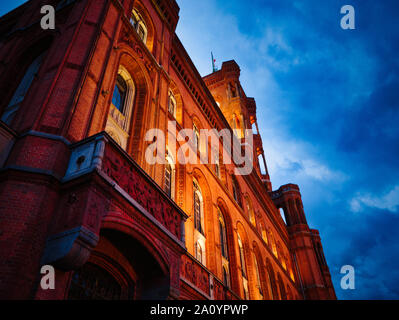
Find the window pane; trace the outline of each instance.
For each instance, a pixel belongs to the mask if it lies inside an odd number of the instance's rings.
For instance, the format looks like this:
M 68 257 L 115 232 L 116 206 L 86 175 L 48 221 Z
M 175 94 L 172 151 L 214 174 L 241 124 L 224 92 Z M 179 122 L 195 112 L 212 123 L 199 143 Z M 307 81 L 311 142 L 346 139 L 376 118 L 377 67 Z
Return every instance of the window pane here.
M 137 24 L 138 22 L 135 15 L 133 14 L 130 20 L 130 22 L 136 30 L 137 27 Z
M 119 75 L 118 75 L 114 91 L 112 102 L 115 107 L 122 113 L 123 113 L 127 89 L 127 85 L 124 79 Z
M 1 120 L 6 123 L 10 124 L 14 117 L 20 105 L 23 101 L 31 86 L 34 79 L 38 72 L 42 62 L 45 53 L 43 53 L 33 61 L 26 71 L 13 96 L 3 114 Z
M 171 185 L 172 181 L 171 180 L 172 170 L 170 165 L 168 164 L 167 163 L 165 170 L 165 192 L 169 195 L 167 196 L 171 197 Z
M 200 150 L 200 134 L 198 129 L 195 125 L 193 128 L 194 134 L 194 145 L 196 149 L 196 152 L 199 152 Z
M 169 99 L 169 113 L 174 116 L 175 114 L 176 104 L 174 99 L 173 96 L 170 96 Z
M 229 286 L 228 273 L 225 267 L 223 267 L 223 282 L 226 287 L 228 287 Z
M 145 37 L 145 31 L 142 25 L 140 23 L 138 30 L 138 32 L 140 39 L 144 41 Z
M 201 222 L 201 205 L 199 196 L 197 192 L 195 192 L 194 197 L 194 209 L 195 227 L 198 231 L 202 233 Z

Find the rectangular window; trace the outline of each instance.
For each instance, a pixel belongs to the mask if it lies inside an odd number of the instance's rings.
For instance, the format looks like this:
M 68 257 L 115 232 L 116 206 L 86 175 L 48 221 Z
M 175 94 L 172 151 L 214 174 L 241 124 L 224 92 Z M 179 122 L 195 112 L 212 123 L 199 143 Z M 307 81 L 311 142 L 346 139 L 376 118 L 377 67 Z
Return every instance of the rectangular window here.
M 170 198 L 171 196 L 171 188 L 172 170 L 171 166 L 168 163 L 165 168 L 165 192 L 167 193 Z
M 142 41 L 146 40 L 145 39 L 145 31 L 142 25 L 140 24 L 139 23 L 138 32 L 139 36 Z
M 197 192 L 195 192 L 194 195 L 194 210 L 195 228 L 201 233 L 202 233 L 201 218 L 201 204 L 199 196 Z
M 196 148 L 196 152 L 200 152 L 200 134 L 198 129 L 194 124 L 193 128 L 194 138 L 193 136 L 194 142 L 194 147 Z
M 220 162 L 219 155 L 218 153 L 215 157 L 215 173 L 218 178 L 220 178 Z
M 172 94 L 170 94 L 169 99 L 169 101 L 168 110 L 171 115 L 175 117 L 176 103 L 175 99 Z

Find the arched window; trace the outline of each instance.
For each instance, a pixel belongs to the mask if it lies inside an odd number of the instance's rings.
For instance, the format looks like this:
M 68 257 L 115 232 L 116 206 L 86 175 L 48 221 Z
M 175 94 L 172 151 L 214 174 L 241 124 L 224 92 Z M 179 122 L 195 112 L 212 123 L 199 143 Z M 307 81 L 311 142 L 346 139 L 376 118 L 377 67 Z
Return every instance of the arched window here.
M 244 250 L 242 241 L 240 236 L 238 233 L 238 240 L 239 252 L 241 268 L 242 280 L 244 295 L 244 299 L 249 300 L 250 297 L 249 294 L 248 284 L 247 271 L 244 253 Z
M 229 275 L 228 271 L 226 267 L 227 266 L 223 266 L 223 284 L 227 287 L 229 287 L 230 286 Z
M 172 167 L 170 163 L 167 163 L 165 166 L 165 191 L 168 195 L 170 198 L 172 195 Z
M 218 178 L 222 177 L 221 176 L 220 171 L 220 156 L 218 151 L 216 149 L 215 154 L 215 173 Z
M 45 53 L 40 54 L 30 65 L 27 69 L 23 77 L 13 95 L 8 105 L 5 109 L 1 118 L 2 121 L 8 125 L 10 125 L 26 96 L 31 86 L 34 79 L 38 72 L 43 60 Z
M 233 98 L 237 97 L 237 92 L 235 83 L 229 83 L 230 93 L 231 91 L 231 97 Z
M 164 176 L 164 190 L 173 201 L 175 197 L 175 167 L 173 159 L 169 152 L 170 151 L 166 151 L 166 160 Z
M 266 270 L 267 283 L 268 289 L 270 296 L 271 300 L 275 300 L 274 293 L 272 287 L 272 279 L 269 269 L 269 267 L 267 267 Z
M 262 301 L 263 299 L 263 292 L 262 288 L 260 275 L 258 263 L 256 257 L 255 253 L 254 256 L 254 260 L 256 276 L 257 286 L 259 296 Z
M 195 256 L 197 260 L 201 263 L 203 263 L 203 253 L 202 248 L 199 242 L 197 242 L 195 246 Z
M 286 270 L 287 272 L 287 267 L 288 259 L 286 255 L 284 254 L 283 253 L 282 261 L 282 265 L 285 271 Z
M 118 74 L 112 100 L 112 102 L 116 109 L 118 109 L 123 115 L 124 111 L 126 98 L 127 92 L 127 84 L 124 78 L 119 74 Z
M 225 286 L 229 286 L 230 282 L 229 275 L 228 269 L 229 271 L 229 257 L 228 250 L 227 237 L 226 226 L 224 218 L 221 210 L 218 207 L 219 227 L 220 244 L 222 260 L 223 279 Z
M 144 20 L 140 14 L 135 8 L 132 13 L 132 15 L 130 21 L 132 25 L 136 31 L 142 41 L 146 44 L 147 40 L 148 30 Z
M 241 191 L 236 178 L 235 176 L 232 176 L 233 195 L 233 196 L 235 200 L 239 205 L 241 207 L 242 207 L 241 192 Z
M 247 196 L 245 197 L 247 210 L 249 219 L 252 225 L 256 226 L 256 222 L 254 213 L 251 200 L 250 200 L 249 196 Z
M 194 196 L 193 194 L 194 200 L 194 209 L 193 207 L 194 213 L 194 223 L 195 229 L 201 233 L 202 234 L 204 234 L 203 223 L 203 199 L 201 191 L 195 180 L 193 184 L 194 188 Z
M 242 115 L 241 115 L 238 117 L 236 114 L 233 114 L 232 123 L 232 127 L 234 135 L 239 139 L 244 138 L 244 130 L 243 132 L 244 124 L 244 120 Z M 241 117 L 242 124 L 241 122 L 240 124 L 240 119 L 239 117 Z
M 107 123 L 105 131 L 124 149 L 126 149 L 130 131 L 132 112 L 133 114 L 133 107 L 135 95 L 135 86 L 132 78 L 129 72 L 122 66 L 120 66 L 118 73 L 116 77 L 114 90 Z
M 238 233 L 238 238 L 239 254 L 240 258 L 241 270 L 243 278 L 247 279 L 247 274 L 245 258 L 243 244 L 240 236 Z
M 262 223 L 261 222 L 261 226 L 260 224 L 262 238 L 265 243 L 268 244 L 268 241 L 266 229 L 264 227 Z
M 227 243 L 226 228 L 224 219 L 221 212 L 219 208 L 218 207 L 219 217 L 219 230 L 220 236 L 221 252 L 223 257 L 228 260 L 228 248 Z
M 293 282 L 295 282 L 295 278 L 291 264 L 288 262 L 288 270 L 290 277 L 291 278 Z
M 233 115 L 232 122 L 232 126 L 233 132 L 236 137 L 239 137 L 239 125 L 237 117 L 234 113 Z
M 287 224 L 287 222 L 285 216 L 284 209 L 283 208 L 279 208 L 279 211 L 282 218 L 285 224 Z
M 195 152 L 200 152 L 200 133 L 198 128 L 194 123 L 193 128 L 193 134 L 194 144 L 194 148 L 196 148 Z
M 277 258 L 278 256 L 278 255 L 276 243 L 274 238 L 273 233 L 270 229 L 269 232 L 269 234 L 270 244 L 269 244 L 271 247 L 273 253 Z
M 175 98 L 172 92 L 170 90 L 169 95 L 168 110 L 170 115 L 172 115 L 175 119 L 176 115 L 176 111 L 177 103 Z

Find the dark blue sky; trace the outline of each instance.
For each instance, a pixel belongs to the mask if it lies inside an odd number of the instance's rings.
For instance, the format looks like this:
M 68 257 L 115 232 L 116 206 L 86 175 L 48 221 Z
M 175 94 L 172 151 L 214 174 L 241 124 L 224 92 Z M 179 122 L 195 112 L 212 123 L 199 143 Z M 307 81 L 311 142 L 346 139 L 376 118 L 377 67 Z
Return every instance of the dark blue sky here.
M 340 299 L 399 299 L 399 244 L 396 233 L 399 228 L 399 54 L 399 2 L 394 0 L 331 0 L 325 1 L 303 0 L 252 0 L 247 2 L 236 0 L 177 0 L 182 12 L 177 32 L 201 74 L 205 75 L 211 72 L 210 53 L 212 50 L 219 66 L 226 60 L 235 59 L 242 69 L 242 84 L 248 95 L 257 98 L 258 118 L 274 189 L 289 182 L 300 184 L 305 210 L 311 227 L 319 229 L 337 294 Z M 340 267 L 347 264 L 355 266 L 356 275 L 356 290 L 346 292 L 340 288 Z M 340 8 L 346 4 L 354 5 L 356 12 L 356 30 L 341 30 L 340 25 Z M 1 15 L 25 1 L 1 1 L 0 10 Z
M 399 244 L 397 237 L 399 218 L 399 77 L 398 70 L 399 28 L 399 1 L 353 0 L 306 1 L 302 0 L 254 0 L 245 2 L 236 0 L 180 0 L 181 17 L 177 32 L 203 76 L 211 71 L 210 51 L 212 50 L 220 66 L 223 60 L 235 59 L 241 67 L 243 86 L 248 95 L 257 98 L 258 118 L 274 189 L 289 182 L 300 184 L 304 204 L 310 226 L 319 229 L 337 294 L 340 299 L 399 299 Z M 340 288 L 340 268 L 347 264 L 355 266 L 356 275 L 356 290 L 346 292 Z M 347 3 L 353 5 L 356 12 L 356 30 L 342 30 L 340 26 L 340 8 Z

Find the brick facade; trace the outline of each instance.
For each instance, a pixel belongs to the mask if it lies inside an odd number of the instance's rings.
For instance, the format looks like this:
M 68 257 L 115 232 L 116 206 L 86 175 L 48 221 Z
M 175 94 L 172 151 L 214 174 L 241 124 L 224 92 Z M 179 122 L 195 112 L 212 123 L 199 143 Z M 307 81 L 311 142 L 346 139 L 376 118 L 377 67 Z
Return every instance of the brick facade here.
M 220 70 L 202 78 L 175 33 L 180 9 L 174 0 L 31 0 L 0 19 L 0 112 L 2 120 L 0 126 L 0 299 L 85 299 L 92 298 L 127 299 L 335 299 L 335 293 L 324 256 L 319 233 L 308 227 L 298 186 L 286 185 L 273 192 L 257 122 L 255 99 L 246 96 L 239 80 L 240 68 L 234 61 L 225 62 Z M 235 175 L 236 164 L 174 164 L 167 176 L 167 164 L 149 164 L 144 157 L 151 142 L 145 137 L 149 129 L 157 128 L 167 133 L 169 121 L 175 121 L 178 129 L 233 129 L 239 141 L 244 142 L 243 130 L 254 128 L 253 171 L 248 175 Z M 40 9 L 45 3 L 56 7 L 56 30 L 42 30 Z M 54 265 L 56 272 L 56 290 L 42 290 L 40 286 L 42 265 Z M 126 87 L 120 88 L 123 104 L 119 110 L 115 99 L 120 75 Z M 198 206 L 201 228 L 195 223 L 196 191 L 199 195 Z M 176 150 L 167 149 L 171 157 L 177 159 Z M 279 208 L 284 210 L 286 224 L 280 215 Z M 37 63 L 37 72 L 27 77 Z M 94 285 L 85 291 L 85 282 Z M 24 92 L 21 100 L 15 92 Z M 223 154 L 222 142 L 217 153 Z M 166 186 L 171 179 L 170 191 Z

